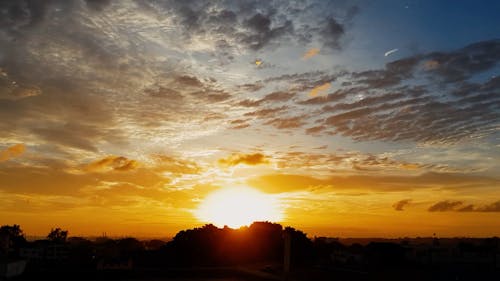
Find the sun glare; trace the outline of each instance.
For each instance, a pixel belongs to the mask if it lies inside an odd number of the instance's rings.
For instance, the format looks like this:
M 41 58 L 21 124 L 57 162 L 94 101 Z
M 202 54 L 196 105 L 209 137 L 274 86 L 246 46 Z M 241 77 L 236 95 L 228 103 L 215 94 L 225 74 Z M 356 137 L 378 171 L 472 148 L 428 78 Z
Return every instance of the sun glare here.
M 196 212 L 196 216 L 200 221 L 212 223 L 220 228 L 226 225 L 233 228 L 238 228 L 242 226 L 248 225 L 255 221 L 271 221 L 276 222 L 281 221 L 282 215 L 277 200 L 271 196 L 250 188 L 242 187 L 236 187 L 234 188 L 226 188 L 213 192 L 203 200 Z

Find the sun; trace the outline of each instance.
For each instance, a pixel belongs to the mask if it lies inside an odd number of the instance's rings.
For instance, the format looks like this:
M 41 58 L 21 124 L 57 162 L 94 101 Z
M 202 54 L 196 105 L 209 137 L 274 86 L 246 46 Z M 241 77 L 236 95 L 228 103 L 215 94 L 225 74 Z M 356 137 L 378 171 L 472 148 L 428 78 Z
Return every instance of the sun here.
M 234 228 L 238 228 L 242 226 L 249 225 L 255 221 L 267 221 L 278 222 L 282 220 L 282 214 L 277 200 L 270 195 L 262 193 L 254 189 L 243 187 L 234 187 L 230 188 L 224 188 L 216 191 L 207 196 L 201 203 L 195 214 L 200 221 L 211 223 L 219 227 L 228 226 Z

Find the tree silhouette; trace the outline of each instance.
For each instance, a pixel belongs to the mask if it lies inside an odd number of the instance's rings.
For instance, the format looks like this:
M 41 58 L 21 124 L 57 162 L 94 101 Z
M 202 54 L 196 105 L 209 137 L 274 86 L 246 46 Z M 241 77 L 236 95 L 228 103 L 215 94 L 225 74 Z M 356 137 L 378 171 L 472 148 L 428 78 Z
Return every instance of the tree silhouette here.
M 211 224 L 206 225 L 200 228 L 180 231 L 164 248 L 173 255 L 170 260 L 173 264 L 182 265 L 230 265 L 241 264 L 251 262 L 280 262 L 283 260 L 284 242 L 284 232 L 283 227 L 279 224 L 268 222 L 255 222 L 249 226 L 238 229 L 232 229 L 228 227 L 218 228 Z M 291 233 L 293 253 L 292 264 L 301 264 L 311 255 L 312 247 L 312 243 L 303 232 L 291 228 L 287 228 Z
M 26 240 L 22 231 L 19 225 L 15 224 L 11 226 L 9 225 L 4 225 L 0 227 L 0 243 L 3 251 L 8 251 L 9 248 L 16 250 L 26 244 Z
M 8 234 L 11 238 L 15 237 L 19 237 L 23 236 L 23 232 L 20 227 L 19 225 L 15 224 L 11 226 L 9 225 L 4 225 L 0 227 L 0 234 Z
M 48 239 L 53 242 L 60 243 L 65 243 L 67 238 L 68 231 L 67 230 L 63 230 L 60 228 L 55 228 L 54 230 L 53 228 L 47 236 L 47 240 Z
M 286 227 L 284 231 L 290 232 L 291 238 L 291 262 L 292 266 L 303 265 L 312 261 L 313 253 L 313 245 L 312 241 L 308 238 L 304 232 L 295 229 L 291 227 Z

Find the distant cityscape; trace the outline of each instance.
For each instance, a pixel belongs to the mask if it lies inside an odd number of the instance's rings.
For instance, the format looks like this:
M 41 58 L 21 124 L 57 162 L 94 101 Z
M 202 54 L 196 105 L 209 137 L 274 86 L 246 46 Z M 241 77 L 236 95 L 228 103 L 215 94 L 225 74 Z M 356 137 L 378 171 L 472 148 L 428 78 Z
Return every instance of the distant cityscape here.
M 249 226 L 236 229 L 227 227 L 219 228 L 211 224 L 198 228 L 181 231 L 171 239 L 140 240 L 132 237 L 112 238 L 105 236 L 90 238 L 68 236 L 69 231 L 55 228 L 42 239 L 26 239 L 20 225 L 5 225 L 0 228 L 1 262 L 0 272 L 2 277 L 18 280 L 38 280 L 42 278 L 87 280 L 117 280 L 125 277 L 132 280 L 171 280 L 205 280 L 209 278 L 234 278 L 238 280 L 403 280 L 490 280 L 497 280 L 500 275 L 500 238 L 444 238 L 434 237 L 389 239 L 381 238 L 346 238 L 308 237 L 302 231 L 268 222 L 255 222 Z

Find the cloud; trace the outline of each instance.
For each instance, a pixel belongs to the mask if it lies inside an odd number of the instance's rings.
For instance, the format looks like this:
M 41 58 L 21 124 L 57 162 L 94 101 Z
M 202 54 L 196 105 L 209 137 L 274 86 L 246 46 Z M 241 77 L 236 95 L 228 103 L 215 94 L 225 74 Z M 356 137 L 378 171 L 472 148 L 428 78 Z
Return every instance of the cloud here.
M 321 145 L 323 146 L 313 147 L 313 149 L 321 150 L 329 148 L 328 147 L 328 145 Z
M 24 142 L 34 144 L 38 156 L 67 161 L 82 169 L 79 159 L 99 159 L 89 164 L 97 173 L 90 173 L 101 182 L 132 182 L 140 187 L 139 179 L 154 178 L 159 185 L 168 185 L 183 175 L 198 175 L 204 165 L 175 157 L 143 163 L 120 156 L 134 150 L 134 155 L 155 153 L 207 138 L 218 143 L 225 140 L 225 134 L 240 135 L 251 130 L 223 131 L 267 124 L 272 127 L 258 128 L 256 138 L 264 142 L 266 133 L 305 132 L 315 137 L 335 134 L 359 141 L 379 140 L 413 144 L 413 142 L 447 144 L 490 137 L 498 128 L 499 78 L 491 78 L 488 72 L 498 65 L 498 40 L 479 42 L 457 50 L 423 53 L 391 62 L 380 68 L 351 71 L 331 68 L 315 71 L 282 68 L 280 56 L 271 56 L 306 46 L 317 46 L 324 54 L 340 48 L 349 31 L 349 17 L 345 8 L 325 9 L 326 2 L 252 1 L 235 2 L 221 1 L 55 1 L 1 1 L 0 22 L 0 121 L 0 137 L 10 143 Z M 417 161 L 407 162 L 382 155 L 344 152 L 331 155 L 295 155 L 280 155 L 272 160 L 288 172 L 296 172 L 299 166 L 310 167 L 322 184 L 325 174 L 328 179 L 332 168 L 373 176 L 376 171 L 407 172 L 412 175 L 439 169 Z M 426 188 L 433 185 L 457 188 L 498 183 L 488 179 L 462 178 L 458 175 L 439 175 L 447 180 L 433 179 L 431 174 L 416 178 L 415 188 L 397 178 L 377 178 L 395 185 L 394 189 Z M 57 176 L 73 190 L 72 180 L 95 184 L 91 177 L 51 173 L 46 169 L 31 169 L 25 174 L 47 183 Z M 23 172 L 10 166 L 1 172 L 8 176 L 1 188 L 13 188 L 22 177 L 10 176 L 10 172 Z M 276 63 L 276 72 L 265 69 L 257 70 L 248 61 L 261 56 L 268 63 Z M 332 93 L 323 96 L 317 88 L 331 82 Z M 22 164 L 42 165 L 37 160 L 23 158 Z M 132 185 L 116 184 L 111 189 L 132 189 Z M 365 179 L 351 179 L 351 183 L 365 187 Z M 36 191 L 33 182 L 23 184 L 24 190 Z M 251 71 L 239 77 L 240 66 Z M 111 148 L 115 155 L 100 159 Z M 315 98 L 306 96 L 311 91 L 318 91 Z M 10 160 L 2 166 L 20 164 Z M 50 180 L 36 173 L 52 175 Z M 384 189 L 375 183 L 373 189 Z M 228 64 L 217 63 L 226 58 Z M 336 179 L 335 183 L 342 183 L 344 179 Z M 63 165 L 62 171 L 71 170 Z
M 270 108 L 266 108 L 250 112 L 245 113 L 244 116 L 262 118 L 266 118 L 274 116 L 277 113 L 285 110 L 289 107 L 285 106 L 281 106 L 281 107 Z
M 242 90 L 245 91 L 251 92 L 255 92 L 265 87 L 264 86 L 264 85 L 260 83 L 245 83 L 247 84 L 238 85 L 237 87 Z
M 263 100 L 252 100 L 246 99 L 237 103 L 237 105 L 245 107 L 256 107 L 263 103 Z
M 91 138 L 98 138 L 101 133 L 99 128 L 92 126 L 81 125 L 77 123 L 65 123 L 61 124 L 55 123 L 57 124 L 47 124 L 46 127 L 38 127 L 32 129 L 33 133 L 38 136 L 47 141 L 64 145 L 70 147 L 93 152 L 97 152 L 97 148 Z
M 17 100 L 41 95 L 42 92 L 40 88 L 36 86 L 22 85 L 15 81 L 9 78 L 7 74 L 3 72 L 0 67 L 0 99 Z
M 476 209 L 481 212 L 500 212 L 500 201 L 498 201 L 484 206 L 480 206 L 480 207 Z
M 166 98 L 170 100 L 171 101 L 181 101 L 185 98 L 184 97 L 180 92 L 174 89 L 162 87 L 163 86 L 157 86 L 159 87 L 149 88 L 144 90 L 145 93 L 150 95 L 151 97 L 160 98 Z
M 469 204 L 467 205 L 466 205 L 455 210 L 455 211 L 462 212 L 470 212 L 474 211 L 474 206 L 473 204 Z
M 111 1 L 109 0 L 85 0 L 87 7 L 95 11 L 101 11 L 107 7 L 109 5 Z
M 350 89 L 348 90 L 339 90 L 333 93 L 326 95 L 319 96 L 308 99 L 304 101 L 299 101 L 298 104 L 303 105 L 321 105 L 326 103 L 335 102 L 345 99 L 346 97 L 352 93 L 356 94 L 359 91 L 356 89 Z
M 207 101 L 212 104 L 213 104 L 225 101 L 231 98 L 231 94 L 222 90 L 205 90 L 205 91 L 194 94 L 201 94 L 203 99 Z
M 216 51 L 228 57 L 233 57 L 237 50 L 245 50 L 258 51 L 265 48 L 279 45 L 288 42 L 294 44 L 302 44 L 320 40 L 326 48 L 337 49 L 341 47 L 340 41 L 345 32 L 344 24 L 338 21 L 331 8 L 319 7 L 327 4 L 315 5 L 308 5 L 285 1 L 251 1 L 232 3 L 220 1 L 200 3 L 195 2 L 161 1 L 150 1 L 148 8 L 153 10 L 156 14 L 164 16 L 171 16 L 182 35 L 181 38 L 187 46 L 193 45 L 200 40 L 208 38 L 215 38 L 223 43 L 224 49 Z M 345 8 L 337 6 L 335 12 Z M 304 21 L 313 22 L 304 26 Z
M 154 161 L 154 166 L 149 168 L 155 170 L 162 172 L 167 172 L 176 175 L 188 174 L 190 175 L 202 173 L 203 169 L 200 165 L 195 162 L 191 160 L 177 157 L 168 155 L 158 154 L 160 155 L 153 155 L 152 158 Z
M 441 171 L 443 167 L 415 162 L 399 161 L 383 154 L 364 153 L 356 151 L 349 151 L 330 153 L 322 153 L 295 151 L 288 151 L 286 152 L 275 152 L 274 158 L 279 168 L 287 168 L 300 169 L 304 167 L 308 167 L 308 169 L 321 170 L 329 170 L 333 166 L 338 171 L 352 171 L 354 170 L 368 172 L 399 172 L 403 171 L 408 174 L 409 170 L 416 172 L 429 171 Z M 319 128 L 318 131 L 320 131 L 324 128 Z M 315 134 L 313 131 L 311 134 Z
M 44 1 L 37 3 L 30 1 L 3 1 L 0 6 L 2 16 L 0 20 L 0 47 L 3 51 L 0 61 L 0 119 L 12 121 L 0 123 L 0 138 L 29 135 L 32 141 L 48 147 L 72 153 L 75 149 L 93 153 L 102 151 L 105 146 L 123 149 L 131 138 L 149 139 L 153 136 L 165 138 L 169 143 L 213 132 L 214 119 L 206 121 L 206 117 L 228 112 L 223 104 L 233 97 L 230 92 L 213 78 L 204 76 L 191 69 L 184 60 L 185 56 L 175 54 L 175 46 L 157 15 L 167 13 L 158 5 L 149 6 L 150 2 L 135 2 L 113 3 L 106 1 Z M 185 126 L 192 126 L 197 128 L 181 136 L 177 133 Z M 134 33 L 126 42 L 122 40 L 125 31 Z M 119 14 L 108 5 L 119 8 L 124 14 Z M 124 27 L 119 29 L 111 28 L 119 22 Z M 139 51 L 143 46 L 150 46 L 145 49 Z M 148 28 L 154 25 L 159 28 Z
M 343 76 L 342 88 L 329 95 L 313 97 L 306 100 L 300 100 L 295 104 L 311 107 L 321 107 L 319 116 L 323 121 L 322 125 L 315 123 L 315 127 L 323 126 L 330 129 L 324 133 L 340 135 L 359 141 L 381 140 L 398 142 L 409 141 L 426 144 L 454 144 L 468 140 L 484 138 L 492 134 L 498 125 L 499 114 L 498 109 L 498 96 L 493 93 L 500 89 L 499 77 L 480 77 L 481 73 L 495 69 L 500 63 L 498 52 L 500 48 L 500 40 L 491 40 L 476 43 L 454 51 L 419 54 L 387 63 L 384 69 L 377 69 L 351 73 Z M 282 78 L 306 81 L 312 79 L 305 75 L 301 76 L 297 75 Z M 477 82 L 463 82 L 475 76 Z M 314 89 L 310 92 L 317 96 L 318 91 Z M 433 61 L 431 70 L 428 62 Z
M 22 0 L 18 1 L 2 1 L 0 4 L 0 10 L 2 13 L 2 19 L 0 19 L 0 26 L 3 26 L 7 28 L 7 30 L 13 33 L 19 29 L 28 28 L 39 23 L 44 20 L 50 1 L 31 1 Z
M 0 162 L 7 161 L 20 155 L 23 154 L 26 149 L 25 145 L 23 144 L 15 144 L 5 149 L 0 151 Z
M 323 84 L 322 85 L 316 86 L 309 92 L 309 96 L 312 97 L 316 97 L 318 94 L 327 90 L 331 87 L 331 83 L 329 82 Z
M 246 122 L 250 121 L 248 120 L 237 119 L 230 122 L 231 126 L 232 125 L 231 129 L 241 129 L 249 127 L 250 125 Z
M 400 166 L 402 169 L 409 170 L 417 170 L 423 167 L 423 165 L 415 163 L 401 163 Z
M 462 212 L 500 212 L 500 201 L 497 201 L 489 204 L 478 206 L 477 206 L 473 204 L 469 204 L 455 211 Z
M 302 57 L 302 59 L 308 59 L 313 57 L 317 55 L 318 53 L 319 55 L 320 49 L 318 48 L 312 48 L 310 49 L 305 53 L 304 54 Z
M 218 159 L 218 163 L 225 166 L 235 166 L 240 164 L 253 165 L 265 164 L 270 163 L 268 159 L 264 154 L 260 153 L 255 153 L 251 154 L 233 154 L 226 158 Z
M 428 211 L 431 212 L 442 212 L 456 210 L 456 208 L 464 204 L 463 203 L 462 201 L 451 201 L 447 200 L 445 201 L 441 201 L 436 203 L 428 208 Z
M 353 73 L 354 83 L 358 84 L 365 85 L 372 88 L 384 88 L 398 85 L 400 83 L 408 79 L 412 78 L 414 72 L 424 56 L 420 55 L 410 57 L 404 58 L 394 61 L 387 63 L 384 69 L 376 70 L 370 70 L 364 71 L 357 73 Z
M 277 193 L 299 191 L 307 190 L 313 187 L 326 185 L 328 182 L 323 180 L 308 176 L 295 174 L 270 174 L 251 178 L 247 181 L 248 185 L 259 189 L 264 192 L 269 193 Z
M 306 123 L 304 122 L 305 116 L 303 115 L 299 116 L 291 117 L 278 118 L 272 119 L 264 123 L 266 125 L 270 125 L 278 129 L 291 129 L 303 127 L 302 126 Z
M 49 167 L 19 166 L 1 167 L 0 172 L 2 175 L 0 178 L 0 190 L 8 193 L 12 193 L 23 194 L 21 193 L 36 194 L 67 195 L 76 196 L 79 189 L 87 185 L 95 184 L 95 178 L 87 177 L 82 174 L 78 175 L 64 171 L 70 167 L 63 165 L 54 165 L 54 164 Z
M 237 103 L 238 106 L 249 107 L 257 107 L 264 104 L 275 103 L 284 102 L 288 101 L 293 98 L 296 94 L 293 92 L 277 91 L 268 94 L 261 98 L 262 99 L 254 100 L 246 99 L 242 100 Z
M 328 128 L 322 125 L 319 126 L 311 127 L 306 129 L 305 133 L 309 135 L 315 135 L 325 130 L 326 129 Z
M 428 189 L 438 188 L 452 190 L 475 187 L 488 187 L 498 184 L 498 180 L 488 178 L 476 177 L 460 174 L 430 173 L 425 173 L 418 175 L 401 175 L 359 174 L 348 174 L 344 175 L 336 174 L 332 174 L 319 177 L 298 174 L 278 173 L 253 177 L 248 180 L 248 184 L 269 193 L 276 193 L 313 190 L 322 191 L 355 190 L 387 192 L 391 192 Z M 445 203 L 435 204 L 438 206 L 431 209 L 437 211 L 442 206 L 448 204 L 457 204 L 456 207 L 462 204 L 453 203 L 458 201 L 456 201 L 444 201 Z
M 436 78 L 441 79 L 442 82 L 449 83 L 466 80 L 475 74 L 482 72 L 497 65 L 500 60 L 500 39 L 495 39 L 493 40 L 483 41 L 471 44 L 461 49 L 447 53 L 437 52 L 428 54 L 423 58 L 437 63 L 431 63 L 432 67 L 430 70 L 427 63 L 427 70 L 432 74 L 437 76 Z
M 197 77 L 186 75 L 180 75 L 182 76 L 177 76 L 174 81 L 183 87 L 190 87 L 199 88 L 203 86 L 203 84 Z
M 393 204 L 393 206 L 394 210 L 399 211 L 403 211 L 406 206 L 410 204 L 412 200 L 410 199 L 403 199 Z
M 295 93 L 293 92 L 275 91 L 277 92 L 273 92 L 266 95 L 260 100 L 265 103 L 270 102 L 285 102 L 291 99 L 295 96 Z
M 96 143 L 117 143 L 123 140 L 118 128 L 111 128 L 114 124 L 114 114 L 107 107 L 107 102 L 104 98 L 92 95 L 93 90 L 88 87 L 89 83 L 83 83 L 78 79 L 72 79 L 54 74 L 62 70 L 53 65 L 45 67 L 35 67 L 29 63 L 23 63 L 41 59 L 24 53 L 22 46 L 18 48 L 11 46 L 7 50 L 21 52 L 21 54 L 11 54 L 13 62 L 6 63 L 10 78 L 20 82 L 16 85 L 24 92 L 16 94 L 17 98 L 4 99 L 0 98 L 0 119 L 11 121 L 0 124 L 0 134 L 23 135 L 29 134 L 38 143 L 49 143 L 55 146 L 81 149 L 91 151 L 97 151 Z M 0 94 L 4 90 L 0 82 Z M 28 87 L 20 85 L 37 85 Z M 29 73 L 24 69 L 32 69 Z M 59 79 L 53 79 L 55 75 Z
M 341 45 L 340 41 L 345 32 L 345 29 L 343 25 L 338 22 L 335 18 L 331 17 L 327 19 L 319 33 L 320 33 L 322 37 L 321 38 L 324 43 L 324 45 L 333 49 L 340 49 Z
M 439 66 L 439 62 L 435 60 L 429 60 L 424 63 L 424 69 L 427 70 L 431 70 L 435 69 Z
M 269 44 L 274 40 L 283 36 L 291 33 L 293 29 L 293 25 L 291 21 L 286 21 L 273 27 L 271 25 L 271 17 L 260 13 L 257 13 L 242 22 L 242 26 L 246 27 L 248 32 L 250 31 L 248 35 L 242 38 L 240 42 L 251 48 L 249 49 L 258 50 Z
M 242 123 L 244 124 L 241 124 L 230 127 L 232 129 L 242 129 L 246 128 L 250 126 L 250 124 L 246 123 Z
M 389 56 L 394 53 L 400 50 L 396 48 L 394 49 L 392 49 L 384 53 L 385 58 L 386 57 Z
M 126 192 L 139 197 L 154 193 L 154 190 L 160 190 L 164 198 L 168 198 L 168 192 L 184 188 L 188 189 L 200 184 L 198 176 L 203 172 L 203 168 L 195 162 L 181 158 L 167 155 L 154 155 L 145 158 L 141 162 L 121 156 L 110 155 L 89 163 L 79 164 L 75 161 L 41 158 L 31 159 L 32 163 L 21 165 L 12 162 L 8 162 L 0 166 L 0 191 L 6 192 L 10 194 L 36 194 L 67 195 L 82 198 L 92 197 L 98 191 L 110 195 L 116 193 L 113 197 L 125 195 Z M 127 191 L 120 189 L 124 187 Z
M 85 166 L 85 170 L 89 172 L 97 172 L 118 171 L 128 171 L 138 168 L 138 162 L 121 156 L 108 156 L 104 158 L 91 163 Z

